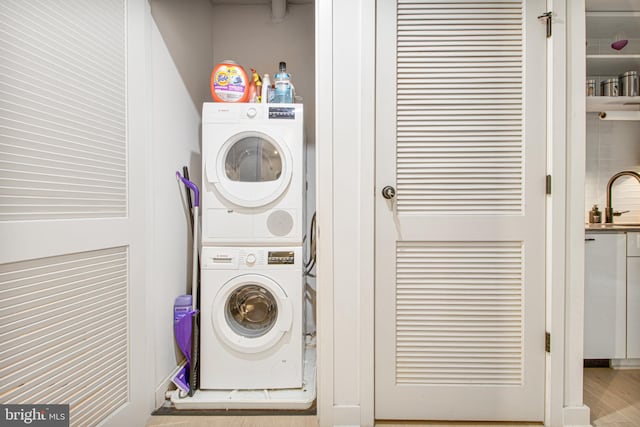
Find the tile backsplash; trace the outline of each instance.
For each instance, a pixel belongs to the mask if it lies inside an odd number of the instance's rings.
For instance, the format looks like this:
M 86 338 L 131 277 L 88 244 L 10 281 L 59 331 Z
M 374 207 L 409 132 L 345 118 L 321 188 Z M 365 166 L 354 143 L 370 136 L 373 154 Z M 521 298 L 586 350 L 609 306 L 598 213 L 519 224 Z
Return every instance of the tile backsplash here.
M 598 118 L 596 113 L 588 113 L 586 121 L 586 169 L 585 192 L 585 222 L 588 222 L 588 212 L 594 203 L 601 209 L 604 221 L 604 209 L 606 205 L 606 188 L 609 178 L 616 173 L 623 170 L 630 170 L 640 173 L 640 121 L 603 121 Z M 640 183 L 630 177 L 621 177 L 614 183 L 612 194 L 612 203 L 614 210 L 619 211 L 629 210 L 630 212 L 614 218 L 614 222 L 640 222 Z

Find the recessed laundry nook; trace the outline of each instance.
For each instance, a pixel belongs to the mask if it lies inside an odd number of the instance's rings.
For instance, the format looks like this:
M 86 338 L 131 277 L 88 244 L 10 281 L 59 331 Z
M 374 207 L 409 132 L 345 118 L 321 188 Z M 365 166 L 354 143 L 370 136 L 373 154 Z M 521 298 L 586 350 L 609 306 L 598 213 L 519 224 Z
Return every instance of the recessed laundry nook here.
M 169 392 L 170 400 L 156 400 L 160 413 L 200 410 L 285 410 L 315 413 L 316 379 L 315 221 L 314 36 L 314 3 L 309 1 L 289 2 L 192 2 L 187 8 L 174 2 L 150 1 L 151 13 L 157 23 L 158 43 L 172 59 L 181 78 L 202 91 L 187 93 L 196 110 L 191 123 L 199 132 L 198 148 L 185 164 L 198 180 L 202 213 L 197 238 L 199 245 L 199 283 L 191 289 L 197 313 L 192 330 L 192 351 L 187 351 L 188 384 Z M 186 55 L 181 50 L 186 37 L 197 36 L 201 49 Z M 211 62 L 194 70 L 193 65 L 204 52 Z M 184 21 L 173 17 L 178 13 L 184 15 Z

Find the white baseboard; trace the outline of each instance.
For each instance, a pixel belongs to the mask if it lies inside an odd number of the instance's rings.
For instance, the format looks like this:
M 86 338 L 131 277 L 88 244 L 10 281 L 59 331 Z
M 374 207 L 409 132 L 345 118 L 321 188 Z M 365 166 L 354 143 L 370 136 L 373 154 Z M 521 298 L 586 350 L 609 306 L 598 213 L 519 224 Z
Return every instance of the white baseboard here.
M 361 407 L 358 405 L 334 405 L 333 410 L 333 427 L 365 427 L 361 425 Z
M 166 400 L 166 392 L 172 390 L 176 388 L 172 381 L 172 380 L 182 367 L 186 364 L 186 360 L 183 360 L 169 375 L 162 380 L 155 390 L 155 408 L 158 409 L 163 405 Z
M 567 407 L 563 408 L 563 427 L 590 427 L 590 408 L 585 405 L 577 407 Z
M 611 359 L 610 366 L 615 369 L 640 369 L 640 359 Z

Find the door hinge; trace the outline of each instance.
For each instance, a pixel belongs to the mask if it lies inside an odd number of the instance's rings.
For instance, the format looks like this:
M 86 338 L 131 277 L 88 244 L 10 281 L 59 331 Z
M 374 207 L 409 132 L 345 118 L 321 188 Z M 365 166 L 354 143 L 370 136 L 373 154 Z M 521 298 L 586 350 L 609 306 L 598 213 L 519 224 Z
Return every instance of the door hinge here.
M 549 332 L 545 332 L 545 352 L 550 353 L 551 351 L 551 337 Z
M 551 175 L 547 175 L 546 178 L 546 194 L 549 195 L 551 194 L 552 190 L 552 184 Z
M 542 15 L 538 16 L 538 19 L 544 19 L 546 23 L 546 38 L 550 38 L 552 34 L 552 18 L 553 14 L 551 11 L 544 13 Z

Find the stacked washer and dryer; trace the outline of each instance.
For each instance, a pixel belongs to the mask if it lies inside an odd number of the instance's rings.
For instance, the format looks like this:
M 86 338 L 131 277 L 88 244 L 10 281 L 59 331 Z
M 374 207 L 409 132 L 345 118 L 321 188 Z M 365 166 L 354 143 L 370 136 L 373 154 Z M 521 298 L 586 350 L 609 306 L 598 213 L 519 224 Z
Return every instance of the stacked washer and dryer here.
M 200 349 L 200 388 L 204 390 L 255 389 L 299 389 L 303 382 L 304 326 L 304 308 L 303 246 L 305 207 L 305 165 L 303 123 L 303 108 L 301 104 L 252 104 L 204 103 L 202 118 L 202 145 L 203 159 Z

